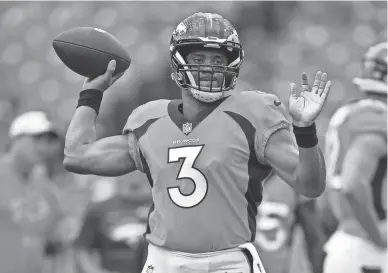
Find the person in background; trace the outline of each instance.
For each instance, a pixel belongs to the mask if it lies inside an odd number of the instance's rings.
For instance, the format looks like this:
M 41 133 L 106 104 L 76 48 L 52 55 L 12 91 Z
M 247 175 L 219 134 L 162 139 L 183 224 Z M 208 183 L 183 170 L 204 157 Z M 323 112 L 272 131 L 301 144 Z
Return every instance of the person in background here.
M 147 250 L 147 245 L 143 235 L 146 231 L 147 221 L 147 217 L 151 202 L 151 193 L 145 175 L 135 171 L 134 173 L 115 178 L 110 178 L 116 186 L 116 193 L 111 197 L 105 200 L 91 203 L 85 216 L 82 228 L 76 243 L 77 255 L 82 273 L 112 272 L 127 273 L 140 273 L 145 262 Z
M 316 214 L 314 199 L 303 197 L 299 195 L 278 176 L 273 172 L 264 183 L 263 189 L 264 193 L 262 202 L 258 208 L 257 222 L 256 229 L 257 233 L 255 245 L 264 264 L 267 273 L 287 273 L 292 272 L 292 268 L 297 267 L 296 263 L 300 264 L 304 258 L 302 253 L 306 252 L 309 263 L 313 273 L 321 273 L 323 264 L 324 256 L 323 247 L 325 239 L 324 233 L 319 220 Z M 298 249 L 297 255 L 292 251 L 295 246 L 295 226 L 300 225 L 304 235 L 305 244 L 307 252 L 302 249 Z
M 325 246 L 327 254 L 324 265 L 324 273 L 388 273 L 387 262 L 387 94 L 388 90 L 387 79 L 387 42 L 380 42 L 368 48 L 361 61 L 362 69 L 361 77 L 353 79 L 363 98 L 348 102 L 339 108 L 331 118 L 326 135 L 325 152 L 325 157 L 327 161 L 327 196 L 328 204 L 338 222 L 337 227 Z
M 52 167 L 50 179 L 48 182 L 49 186 L 56 195 L 62 211 L 62 217 L 52 239 L 46 247 L 46 253 L 49 258 L 47 270 L 45 273 L 79 273 L 77 266 L 77 262 L 74 249 L 74 241 L 78 236 L 82 223 L 84 214 L 88 204 L 92 197 L 93 185 L 101 178 L 94 176 L 88 176 L 78 175 L 68 172 L 64 169 L 62 164 L 63 156 L 57 157 L 53 154 L 54 159 L 48 166 L 48 168 Z
M 44 269 L 46 260 L 45 247 L 53 237 L 53 232 L 56 228 L 61 217 L 61 210 L 56 196 L 47 185 L 47 178 L 41 170 L 41 166 L 46 162 L 50 152 L 56 148 L 58 137 L 57 130 L 44 111 L 27 111 L 15 118 L 11 124 L 8 135 L 11 141 L 8 152 L 0 159 L 0 258 L 1 273 L 42 273 Z

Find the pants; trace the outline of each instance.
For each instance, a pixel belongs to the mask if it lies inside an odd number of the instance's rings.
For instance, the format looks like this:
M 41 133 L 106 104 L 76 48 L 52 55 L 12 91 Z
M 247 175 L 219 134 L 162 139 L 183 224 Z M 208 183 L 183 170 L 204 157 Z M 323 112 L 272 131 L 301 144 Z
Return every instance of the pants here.
M 336 231 L 325 245 L 325 250 L 327 254 L 324 264 L 324 273 L 387 273 L 387 251 L 376 247 L 372 243 L 360 238 L 346 233 L 342 231 Z
M 226 273 L 266 273 L 259 258 L 255 248 L 252 244 L 246 244 L 238 248 L 221 251 L 205 253 L 200 253 L 196 254 L 172 251 L 167 250 L 149 243 L 148 250 L 148 256 L 144 267 L 141 273 Z

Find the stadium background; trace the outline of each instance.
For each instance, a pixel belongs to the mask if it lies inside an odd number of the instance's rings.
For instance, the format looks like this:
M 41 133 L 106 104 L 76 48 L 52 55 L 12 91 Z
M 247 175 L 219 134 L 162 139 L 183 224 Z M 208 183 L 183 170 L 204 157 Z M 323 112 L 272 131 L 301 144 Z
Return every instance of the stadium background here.
M 172 31 L 181 20 L 197 11 L 217 12 L 225 16 L 237 29 L 245 51 L 245 58 L 237 86 L 238 90 L 256 89 L 276 94 L 286 103 L 289 81 L 300 82 L 300 73 L 305 70 L 311 76 L 319 69 L 323 69 L 333 81 L 333 88 L 327 104 L 317 123 L 322 141 L 330 114 L 345 101 L 358 96 L 351 79 L 359 74 L 360 58 L 367 47 L 375 42 L 387 39 L 387 5 L 386 1 L 378 2 L 198 2 L 44 2 L 0 2 L 0 153 L 6 150 L 8 126 L 15 115 L 31 108 L 43 108 L 66 127 L 73 114 L 83 79 L 64 66 L 54 52 L 51 43 L 54 37 L 64 30 L 79 26 L 92 26 L 104 29 L 117 37 L 127 49 L 132 59 L 132 64 L 119 91 L 126 98 L 116 109 L 124 113 L 117 124 L 122 126 L 125 118 L 136 106 L 153 99 L 179 97 L 179 91 L 170 78 L 169 41 Z

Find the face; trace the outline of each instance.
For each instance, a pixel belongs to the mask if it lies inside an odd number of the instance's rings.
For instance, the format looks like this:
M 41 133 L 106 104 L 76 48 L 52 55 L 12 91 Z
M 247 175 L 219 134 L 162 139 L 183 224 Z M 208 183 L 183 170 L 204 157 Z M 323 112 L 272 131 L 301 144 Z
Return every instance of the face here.
M 223 79 L 224 75 L 222 67 L 215 67 L 214 70 L 220 72 L 212 72 L 212 67 L 206 67 L 209 66 L 228 66 L 228 60 L 226 54 L 218 49 L 198 49 L 192 51 L 187 55 L 186 60 L 187 64 L 204 65 L 206 66 L 199 68 L 200 72 L 194 71 L 192 73 L 198 87 L 199 85 L 203 90 L 206 86 L 210 91 L 210 87 L 215 91 L 217 91 L 223 86 L 225 79 Z
M 63 146 L 64 146 L 63 142 L 60 138 L 56 133 L 50 133 L 52 132 L 48 133 L 41 134 L 34 136 L 34 139 L 37 152 L 40 156 L 40 157 L 44 162 L 48 162 L 52 163 L 57 160 L 62 162 L 63 158 Z
M 12 145 L 12 149 L 19 159 L 19 161 L 18 161 L 22 168 L 29 169 L 33 166 L 37 164 L 40 164 L 42 160 L 42 156 L 41 155 L 38 151 L 39 150 L 36 144 L 36 141 L 33 136 L 25 135 L 21 136 L 19 136 L 13 140 Z

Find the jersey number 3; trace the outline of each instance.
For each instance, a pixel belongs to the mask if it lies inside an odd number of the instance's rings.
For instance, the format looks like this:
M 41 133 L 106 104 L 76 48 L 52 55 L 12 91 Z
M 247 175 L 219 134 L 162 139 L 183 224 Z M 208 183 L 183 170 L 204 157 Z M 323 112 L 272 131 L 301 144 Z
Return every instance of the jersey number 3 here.
M 187 208 L 191 208 L 197 205 L 203 201 L 206 196 L 208 189 L 208 183 L 205 176 L 197 169 L 194 166 L 195 162 L 204 146 L 205 145 L 200 145 L 196 146 L 187 146 L 183 147 L 171 148 L 168 151 L 168 163 L 177 163 L 181 159 L 183 159 L 183 162 L 177 176 L 177 180 L 186 179 L 190 179 L 194 184 L 194 190 L 189 194 L 183 194 L 178 186 L 168 188 L 168 193 L 173 203 L 180 207 Z

